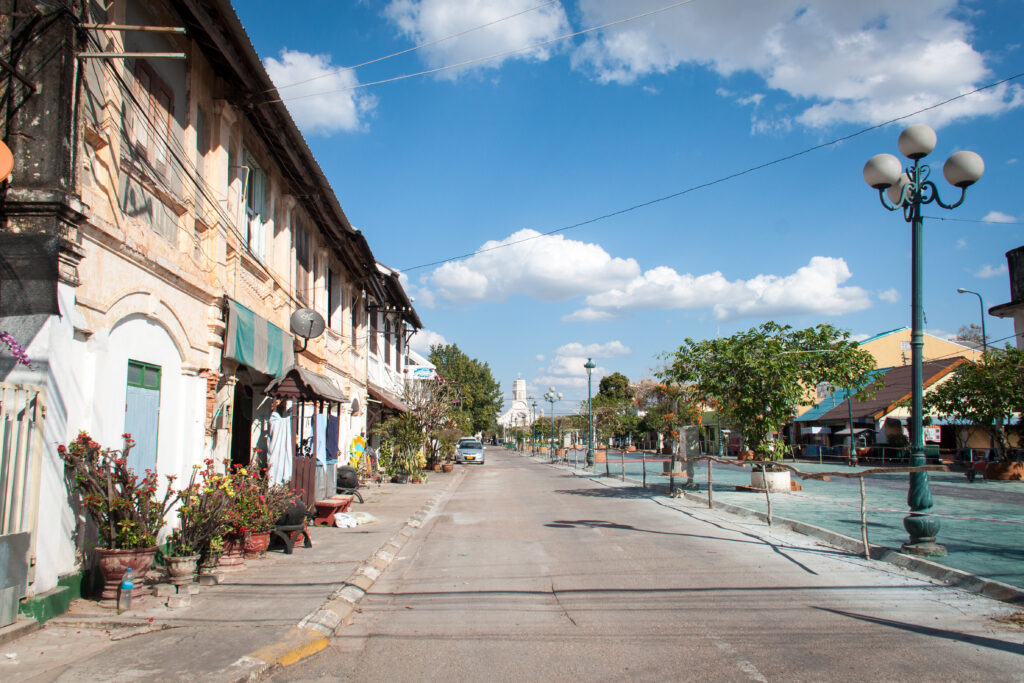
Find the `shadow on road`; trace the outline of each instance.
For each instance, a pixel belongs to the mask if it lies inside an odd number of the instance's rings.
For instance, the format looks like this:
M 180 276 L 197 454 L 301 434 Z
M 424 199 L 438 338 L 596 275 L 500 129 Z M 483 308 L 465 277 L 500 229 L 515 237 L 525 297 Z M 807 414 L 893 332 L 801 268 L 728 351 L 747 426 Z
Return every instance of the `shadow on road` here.
M 1013 643 L 991 638 L 914 624 L 822 607 L 811 606 L 815 609 L 855 619 L 929 636 L 962 642 L 992 649 L 1000 650 L 1019 655 L 1024 654 L 1024 645 Z
M 571 529 L 583 527 L 620 530 L 671 536 L 695 538 L 733 543 L 756 545 L 768 545 L 778 552 L 782 550 L 792 550 L 823 555 L 849 556 L 847 552 L 839 550 L 819 548 L 808 548 L 768 543 L 764 540 L 748 534 L 753 540 L 668 531 L 663 531 L 639 528 L 631 525 L 601 520 L 555 520 L 544 525 L 549 528 L 558 528 Z M 803 567 L 803 565 L 788 557 L 786 558 Z M 810 574 L 814 572 L 805 567 Z

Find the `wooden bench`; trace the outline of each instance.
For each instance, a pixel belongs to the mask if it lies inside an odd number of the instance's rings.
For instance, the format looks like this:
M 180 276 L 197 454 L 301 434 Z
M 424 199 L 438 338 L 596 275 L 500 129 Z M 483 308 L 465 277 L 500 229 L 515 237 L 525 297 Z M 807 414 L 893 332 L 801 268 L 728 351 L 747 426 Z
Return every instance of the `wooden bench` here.
M 354 498 L 353 496 L 334 496 L 328 499 L 314 502 L 316 510 L 313 522 L 314 525 L 334 525 L 334 515 L 339 512 L 343 513 L 348 511 Z
M 299 538 L 303 538 L 303 547 L 311 549 L 312 545 L 306 523 L 292 525 L 279 525 L 274 528 L 271 533 L 271 541 L 278 540 L 284 545 L 284 549 L 286 554 L 292 555 L 295 543 Z

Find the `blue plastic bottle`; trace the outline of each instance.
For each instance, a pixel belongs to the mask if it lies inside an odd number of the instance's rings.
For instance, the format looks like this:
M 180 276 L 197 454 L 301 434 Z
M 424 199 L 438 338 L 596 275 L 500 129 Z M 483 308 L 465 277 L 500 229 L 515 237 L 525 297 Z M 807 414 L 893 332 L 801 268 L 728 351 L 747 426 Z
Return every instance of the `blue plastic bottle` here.
M 121 581 L 118 599 L 118 613 L 131 609 L 131 603 L 132 593 L 134 586 L 134 581 L 131 568 L 127 568 Z

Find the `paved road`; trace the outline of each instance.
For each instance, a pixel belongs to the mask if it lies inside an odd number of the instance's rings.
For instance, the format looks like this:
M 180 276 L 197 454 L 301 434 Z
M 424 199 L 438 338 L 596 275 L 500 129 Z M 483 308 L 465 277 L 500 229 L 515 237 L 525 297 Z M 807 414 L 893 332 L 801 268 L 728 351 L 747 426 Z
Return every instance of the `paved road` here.
M 1023 680 L 1024 631 L 992 620 L 1013 611 L 1006 606 L 931 583 L 883 564 L 871 565 L 793 534 L 784 534 L 676 499 L 649 499 L 632 488 L 617 488 L 497 449 L 488 449 L 488 464 L 474 468 L 417 534 L 362 602 L 361 612 L 327 651 L 277 674 L 277 680 L 437 681 L 684 680 L 744 681 L 789 680 Z

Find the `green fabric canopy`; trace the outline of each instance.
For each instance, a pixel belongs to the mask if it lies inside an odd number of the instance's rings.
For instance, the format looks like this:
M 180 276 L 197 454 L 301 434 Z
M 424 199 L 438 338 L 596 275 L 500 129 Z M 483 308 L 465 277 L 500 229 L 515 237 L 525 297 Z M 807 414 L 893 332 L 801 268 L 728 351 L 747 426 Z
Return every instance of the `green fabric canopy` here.
M 231 359 L 256 370 L 275 377 L 283 376 L 294 363 L 293 336 L 237 302 L 229 299 L 228 303 L 229 309 L 228 324 L 223 355 L 226 359 Z

